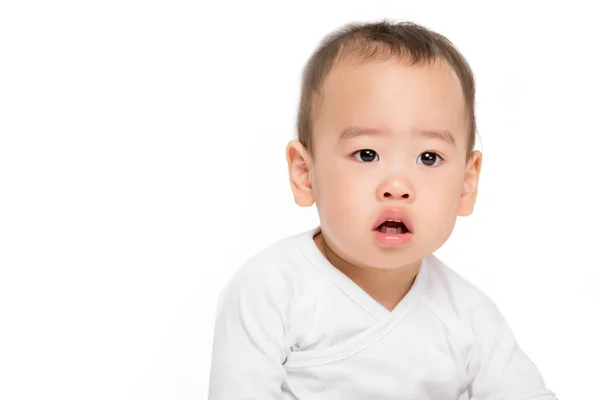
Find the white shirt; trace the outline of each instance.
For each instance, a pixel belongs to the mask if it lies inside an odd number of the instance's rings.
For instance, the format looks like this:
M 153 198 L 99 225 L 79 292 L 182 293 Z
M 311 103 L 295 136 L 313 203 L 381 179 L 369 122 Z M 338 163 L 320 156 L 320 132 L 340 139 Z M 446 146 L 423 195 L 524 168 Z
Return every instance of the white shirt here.
M 556 400 L 554 393 L 547 389 L 536 367 L 518 345 L 509 326 L 491 299 L 432 255 L 424 259 L 411 289 L 392 311 L 387 310 L 329 262 L 318 249 L 312 238 L 321 228 L 316 228 L 283 239 L 260 252 L 242 266 L 223 290 L 219 299 L 214 339 L 209 394 L 209 400 L 272 400 L 276 399 L 319 400 L 416 400 L 500 399 L 513 400 Z

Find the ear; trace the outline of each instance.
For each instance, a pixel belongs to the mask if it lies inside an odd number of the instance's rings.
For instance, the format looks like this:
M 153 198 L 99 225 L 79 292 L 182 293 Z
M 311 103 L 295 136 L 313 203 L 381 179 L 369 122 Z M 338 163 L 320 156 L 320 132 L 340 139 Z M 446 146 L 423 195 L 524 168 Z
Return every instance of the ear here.
M 473 151 L 471 154 L 467 163 L 459 207 L 459 216 L 468 216 L 473 212 L 478 192 L 478 185 L 481 168 L 482 159 L 482 155 L 480 151 Z
M 289 142 L 286 148 L 286 156 L 288 167 L 290 184 L 293 192 L 295 202 L 300 206 L 305 207 L 310 207 L 314 202 L 311 177 L 312 160 L 310 155 L 307 150 L 299 141 L 294 140 Z

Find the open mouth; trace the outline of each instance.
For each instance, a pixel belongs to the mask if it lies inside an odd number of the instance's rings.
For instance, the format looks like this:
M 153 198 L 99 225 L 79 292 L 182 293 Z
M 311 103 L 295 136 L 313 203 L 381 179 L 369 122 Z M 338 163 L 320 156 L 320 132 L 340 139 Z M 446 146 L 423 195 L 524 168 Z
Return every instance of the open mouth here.
M 406 226 L 402 221 L 398 220 L 387 220 L 377 227 L 376 230 L 383 233 L 388 234 L 402 234 L 410 232 Z

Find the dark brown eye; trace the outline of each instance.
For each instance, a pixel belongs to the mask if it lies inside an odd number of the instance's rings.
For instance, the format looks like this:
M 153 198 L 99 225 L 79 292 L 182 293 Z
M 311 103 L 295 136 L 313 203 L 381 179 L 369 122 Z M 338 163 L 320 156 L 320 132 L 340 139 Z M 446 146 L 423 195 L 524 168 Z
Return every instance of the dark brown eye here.
M 375 151 L 368 149 L 364 149 L 356 152 L 352 155 L 358 160 L 364 162 L 370 162 L 374 161 L 379 158 L 378 157 L 377 153 Z
M 417 163 L 422 164 L 426 166 L 433 166 L 439 164 L 442 160 L 441 156 L 438 154 L 434 152 L 425 152 L 421 154 L 420 154 L 417 160 Z

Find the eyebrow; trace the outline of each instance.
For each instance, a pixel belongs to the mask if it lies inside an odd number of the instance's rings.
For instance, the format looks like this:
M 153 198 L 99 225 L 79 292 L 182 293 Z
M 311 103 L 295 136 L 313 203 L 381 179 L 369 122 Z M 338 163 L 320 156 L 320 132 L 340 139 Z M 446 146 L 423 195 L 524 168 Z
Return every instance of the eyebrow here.
M 454 137 L 450 131 L 445 130 L 439 131 L 420 130 L 416 132 L 420 136 L 427 138 L 435 139 L 440 140 L 449 144 L 456 148 L 456 142 Z
M 366 128 L 355 126 L 353 126 L 348 128 L 343 131 L 338 139 L 338 142 L 351 139 L 359 136 L 370 135 L 387 135 L 387 132 L 383 131 L 384 130 Z
M 355 126 L 346 129 L 342 132 L 338 140 L 338 142 L 351 139 L 359 136 L 368 135 L 390 135 L 387 131 L 376 129 L 366 128 Z M 413 134 L 426 138 L 439 140 L 449 144 L 455 147 L 456 145 L 456 140 L 450 131 L 444 130 L 437 131 L 427 130 L 416 130 Z

